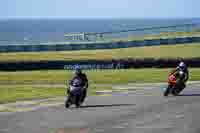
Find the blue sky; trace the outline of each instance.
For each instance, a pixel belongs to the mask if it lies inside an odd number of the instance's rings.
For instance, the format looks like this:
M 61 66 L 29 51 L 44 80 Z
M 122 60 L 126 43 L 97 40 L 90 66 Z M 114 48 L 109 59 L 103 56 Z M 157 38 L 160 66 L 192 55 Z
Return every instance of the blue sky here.
M 200 0 L 0 0 L 0 18 L 27 18 L 25 17 L 32 18 L 178 18 L 185 18 L 200 17 L 200 10 L 199 6 L 200 4 Z

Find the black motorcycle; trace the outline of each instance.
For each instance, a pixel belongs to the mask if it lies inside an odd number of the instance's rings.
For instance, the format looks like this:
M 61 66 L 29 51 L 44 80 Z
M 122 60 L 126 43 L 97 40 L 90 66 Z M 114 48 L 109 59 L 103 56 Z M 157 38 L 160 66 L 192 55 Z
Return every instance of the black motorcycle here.
M 83 92 L 85 88 L 78 83 L 74 82 L 71 84 L 69 84 L 68 94 L 67 99 L 65 102 L 65 107 L 68 108 L 72 105 L 74 104 L 77 108 L 81 106 L 79 105 L 81 105 L 83 100 L 82 101 L 83 96 Z

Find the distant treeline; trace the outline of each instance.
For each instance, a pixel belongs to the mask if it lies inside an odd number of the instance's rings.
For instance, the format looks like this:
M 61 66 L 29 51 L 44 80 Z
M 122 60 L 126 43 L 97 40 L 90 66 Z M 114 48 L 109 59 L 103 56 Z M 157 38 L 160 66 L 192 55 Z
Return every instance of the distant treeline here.
M 77 66 L 81 67 L 81 68 L 90 70 L 97 69 L 121 69 L 140 68 L 165 68 L 174 67 L 179 63 L 180 59 L 156 59 L 150 58 L 140 59 L 128 58 L 128 59 L 108 60 L 92 60 L 72 61 L 37 61 L 31 62 L 33 61 L 27 62 L 0 62 L 0 70 L 3 71 L 17 71 L 22 70 L 20 71 L 29 70 L 60 70 L 58 69 L 73 70 Z M 196 58 L 184 59 L 182 60 L 190 67 L 200 67 L 200 57 Z
M 120 48 L 137 47 L 148 46 L 165 45 L 189 43 L 193 43 L 200 42 L 200 37 L 184 37 L 180 38 L 174 38 L 162 39 L 164 38 L 158 39 L 142 40 L 132 41 L 128 41 L 122 42 L 124 41 L 115 42 L 111 42 L 93 43 L 67 44 L 44 44 L 36 44 L 18 45 L 0 45 L 0 52 L 30 52 L 49 51 L 66 51 L 81 50 L 85 50 L 104 49 L 113 49 Z

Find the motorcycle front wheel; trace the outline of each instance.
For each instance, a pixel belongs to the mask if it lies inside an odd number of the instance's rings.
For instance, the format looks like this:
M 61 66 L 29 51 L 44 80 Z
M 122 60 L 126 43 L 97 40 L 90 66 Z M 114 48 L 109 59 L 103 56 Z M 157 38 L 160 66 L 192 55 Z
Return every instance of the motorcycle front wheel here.
M 70 103 L 67 101 L 65 101 L 65 108 L 69 108 L 70 107 Z
M 70 97 L 69 95 L 67 99 L 65 102 L 65 108 L 69 108 L 71 104 Z
M 164 93 L 164 96 L 168 96 L 170 92 L 171 88 L 169 87 L 167 87 Z
M 81 101 L 80 103 L 81 98 L 82 97 L 78 96 L 77 95 L 75 103 L 76 107 L 77 108 L 81 107 L 80 106 Z

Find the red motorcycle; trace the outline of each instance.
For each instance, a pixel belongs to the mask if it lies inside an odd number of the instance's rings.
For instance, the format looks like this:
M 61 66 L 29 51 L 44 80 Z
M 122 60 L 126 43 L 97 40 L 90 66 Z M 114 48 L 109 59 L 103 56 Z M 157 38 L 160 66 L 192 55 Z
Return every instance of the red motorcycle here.
M 177 96 L 185 87 L 185 85 L 180 83 L 177 78 L 176 74 L 170 74 L 168 77 L 168 86 L 164 92 L 164 96 L 169 96 L 167 95 L 171 94 L 175 96 Z

